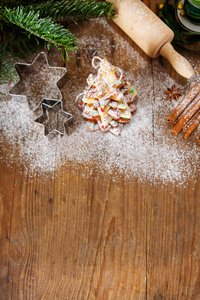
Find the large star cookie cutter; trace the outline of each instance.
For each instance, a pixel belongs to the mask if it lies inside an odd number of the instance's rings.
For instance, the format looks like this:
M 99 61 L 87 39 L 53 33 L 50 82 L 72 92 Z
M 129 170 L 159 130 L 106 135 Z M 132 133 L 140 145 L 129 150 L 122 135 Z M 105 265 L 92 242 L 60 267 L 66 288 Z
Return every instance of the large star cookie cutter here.
M 25 95 L 30 109 L 34 112 L 36 118 L 35 122 L 43 124 L 45 128 L 45 136 L 54 131 L 64 135 L 64 123 L 72 121 L 72 114 L 62 111 L 62 95 L 57 85 L 58 81 L 66 74 L 66 68 L 62 67 L 50 67 L 45 53 L 41 51 L 41 53 L 37 55 L 33 62 L 31 64 L 23 63 L 16 63 L 15 67 L 18 74 L 19 78 L 18 82 L 13 86 L 9 92 L 10 95 Z M 63 118 L 64 114 L 66 120 L 63 124 Z M 56 117 L 53 122 L 53 115 L 56 115 Z M 60 116 L 61 120 L 58 120 Z
M 72 120 L 72 116 L 71 114 L 64 111 L 63 112 L 62 105 L 62 101 L 60 101 L 49 99 L 43 99 L 43 101 L 41 105 L 42 109 L 42 114 L 34 121 L 44 126 L 44 134 L 45 136 L 50 134 L 54 132 L 63 135 L 65 131 L 65 124 L 67 123 L 69 124 Z
M 10 95 L 25 95 L 27 99 L 28 103 L 30 109 L 34 111 L 39 107 L 43 99 L 47 97 L 50 99 L 61 100 L 62 96 L 60 91 L 57 85 L 57 83 L 65 74 L 67 70 L 63 67 L 50 67 L 45 52 L 40 52 L 31 64 L 23 63 L 16 63 L 15 67 L 18 74 L 19 78 L 18 82 L 13 86 L 9 92 Z

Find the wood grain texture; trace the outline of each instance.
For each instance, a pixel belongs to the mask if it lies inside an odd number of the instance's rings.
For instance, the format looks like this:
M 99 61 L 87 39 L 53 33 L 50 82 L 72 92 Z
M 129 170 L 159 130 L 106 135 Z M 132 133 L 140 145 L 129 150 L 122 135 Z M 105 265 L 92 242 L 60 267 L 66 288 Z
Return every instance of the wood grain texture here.
M 148 226 L 148 253 L 147 257 L 148 273 L 148 291 L 149 299 L 199 299 L 199 249 L 199 226 L 197 218 L 199 203 L 199 186 L 191 182 L 185 191 L 169 186 L 162 192 L 158 190 L 154 192 L 154 197 L 151 201 L 151 206 L 148 207 L 148 217 L 147 222 Z
M 5 226 L 10 225 L 9 232 L 1 233 L 4 244 L 6 240 L 5 235 L 8 235 L 9 243 L 4 255 L 1 259 L 5 274 L 2 280 L 2 297 L 16 299 L 145 299 L 146 287 L 146 188 L 136 181 L 131 185 L 124 185 L 124 182 L 114 182 L 110 180 L 100 179 L 92 174 L 84 181 L 79 171 L 75 172 L 70 169 L 58 172 L 53 178 L 43 178 L 39 176 L 34 182 L 30 182 L 29 178 L 15 173 L 11 176 L 8 172 L 10 168 L 5 169 L 3 173 L 8 173 L 13 187 L 13 180 L 17 175 L 18 179 L 14 184 L 14 195 L 10 196 L 6 189 L 2 190 L 3 198 L 10 199 L 11 212 L 9 222 L 4 219 L 10 215 L 6 210 L 2 215 L 2 229 L 6 231 Z M 84 169 L 86 176 L 89 171 L 82 166 L 81 173 Z M 1 186 L 8 186 L 9 182 L 5 185 L 1 181 Z
M 19 164 L 16 156 L 16 162 L 9 164 L 2 159 L 0 163 L 0 299 L 25 299 L 32 300 L 47 299 L 94 300 L 92 299 L 124 300 L 131 299 L 136 300 L 151 299 L 155 300 L 200 299 L 200 236 L 200 190 L 198 169 L 195 177 L 188 181 L 185 187 L 175 186 L 171 184 L 152 186 L 149 182 L 142 183 L 139 179 L 127 180 L 123 175 L 114 181 L 111 175 L 100 176 L 94 161 L 84 165 L 69 163 L 46 175 L 35 172 L 34 179 L 27 170 L 28 166 Z M 182 78 L 176 75 L 166 60 L 162 58 L 152 61 L 114 24 L 109 23 L 113 30 L 108 32 L 106 27 L 96 21 L 84 24 L 78 29 L 71 25 L 72 30 L 80 36 L 93 37 L 93 44 L 87 44 L 71 56 L 72 61 L 67 66 L 69 76 L 78 76 L 81 85 L 90 71 L 91 57 L 102 52 L 96 41 L 107 33 L 109 42 L 107 49 L 103 49 L 111 63 L 121 66 L 125 71 L 130 68 L 126 60 L 115 51 L 116 40 L 116 32 L 149 63 L 151 70 L 151 80 L 154 84 L 154 94 L 156 95 L 156 84 L 159 79 L 160 63 L 177 82 L 184 83 Z M 162 112 L 152 111 L 154 131 L 152 138 L 156 141 L 159 137 L 156 133 L 157 126 L 162 126 Z M 144 1 L 155 11 L 158 1 Z M 48 58 L 51 66 L 55 64 L 55 53 L 50 53 Z M 60 82 L 61 91 L 67 100 L 68 95 L 62 82 Z M 0 150 L 0 158 L 3 154 L 3 147 L 10 151 L 6 141 Z M 61 64 L 60 56 L 58 56 L 59 64 Z M 199 61 L 194 55 L 194 60 Z

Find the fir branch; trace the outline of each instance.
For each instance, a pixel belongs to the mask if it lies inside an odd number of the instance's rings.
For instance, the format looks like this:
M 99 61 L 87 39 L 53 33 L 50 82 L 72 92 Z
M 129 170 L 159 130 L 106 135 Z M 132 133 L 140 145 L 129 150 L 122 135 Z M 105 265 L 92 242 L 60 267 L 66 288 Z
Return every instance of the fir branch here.
M 83 19 L 87 19 L 103 17 L 107 17 L 111 19 L 113 19 L 115 13 L 113 7 L 113 3 L 109 2 L 99 2 L 91 0 L 81 0 L 83 1 L 77 0 L 73 1 L 69 0 L 65 0 L 59 1 L 50 0 L 35 6 L 33 8 L 41 12 L 40 13 L 41 17 L 47 17 L 47 16 L 51 17 L 55 20 L 57 20 L 64 19 L 62 20 L 71 19 L 76 19 L 74 20 Z
M 51 43 L 55 45 L 57 49 L 61 51 L 62 47 L 69 50 L 73 50 L 76 49 L 77 41 L 75 36 L 68 30 L 63 27 L 59 24 L 55 23 L 49 18 L 41 18 L 39 13 L 32 10 L 28 11 L 22 6 L 12 9 L 5 8 L 4 12 L 4 16 L 12 23 L 27 31 L 29 34 L 29 36 L 34 35 L 44 40 L 48 43 Z
M 16 76 L 14 76 L 15 72 L 14 62 L 12 57 L 4 52 L 4 45 L 1 41 L 0 43 L 0 84 L 2 84 L 6 83 L 12 78 L 16 79 Z

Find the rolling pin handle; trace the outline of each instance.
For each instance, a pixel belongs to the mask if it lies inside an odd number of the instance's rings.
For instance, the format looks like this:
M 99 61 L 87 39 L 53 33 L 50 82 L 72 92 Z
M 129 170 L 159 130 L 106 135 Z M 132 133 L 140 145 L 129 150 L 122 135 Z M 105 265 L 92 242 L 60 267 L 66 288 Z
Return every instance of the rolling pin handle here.
M 166 58 L 178 73 L 184 77 L 188 79 L 192 77 L 194 73 L 194 71 L 191 65 L 185 58 L 175 51 L 172 45 L 168 42 L 162 46 L 162 47 L 159 52 L 159 54 Z

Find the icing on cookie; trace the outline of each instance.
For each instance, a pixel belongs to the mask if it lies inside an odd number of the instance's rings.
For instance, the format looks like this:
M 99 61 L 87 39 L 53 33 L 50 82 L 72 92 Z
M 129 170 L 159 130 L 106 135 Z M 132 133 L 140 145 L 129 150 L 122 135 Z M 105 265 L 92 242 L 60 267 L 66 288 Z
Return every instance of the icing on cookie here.
M 108 112 L 109 116 L 116 120 L 118 120 L 120 117 L 121 113 L 120 109 L 114 109 L 110 108 Z
M 111 126 L 109 125 L 106 127 L 103 125 L 101 121 L 97 121 L 97 123 L 99 127 L 99 128 L 102 132 L 106 132 L 110 130 Z
M 99 130 L 99 127 L 97 123 L 96 122 L 92 122 L 90 120 L 88 123 L 88 130 L 92 132 L 97 131 L 95 130 Z
M 118 103 L 118 109 L 126 109 L 127 108 L 127 104 L 125 100 L 123 100 L 123 101 Z
M 113 127 L 119 126 L 118 125 L 117 121 L 113 120 L 110 122 L 110 125 Z
M 117 102 L 113 100 L 112 99 L 109 103 L 109 106 L 115 109 L 118 107 L 118 102 Z
M 112 126 L 109 131 L 113 134 L 117 136 L 119 136 L 121 133 L 123 128 L 123 124 L 118 124 L 118 126 L 113 128 Z

